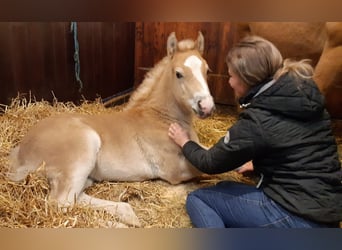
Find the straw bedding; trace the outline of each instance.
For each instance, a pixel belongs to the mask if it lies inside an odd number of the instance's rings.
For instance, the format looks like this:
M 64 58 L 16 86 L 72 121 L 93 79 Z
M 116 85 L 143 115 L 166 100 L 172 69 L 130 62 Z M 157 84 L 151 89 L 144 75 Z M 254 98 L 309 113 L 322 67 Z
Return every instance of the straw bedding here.
M 72 103 L 64 103 L 56 101 L 51 104 L 44 101 L 38 101 L 22 98 L 15 98 L 9 106 L 1 105 L 0 110 L 0 227 L 19 228 L 89 228 L 118 227 L 122 226 L 116 217 L 100 210 L 93 210 L 86 206 L 77 205 L 62 211 L 55 204 L 48 202 L 49 186 L 47 181 L 43 174 L 44 166 L 40 167 L 37 171 L 29 175 L 24 181 L 17 183 L 8 181 L 5 175 L 8 169 L 8 163 L 7 156 L 11 148 L 15 146 L 26 133 L 28 129 L 40 120 L 53 114 L 64 113 L 84 113 L 91 114 L 120 112 L 124 104 L 119 106 L 106 108 L 100 101 L 89 102 L 85 100 L 80 106 Z M 242 176 L 233 171 L 225 174 L 210 176 L 204 175 L 197 179 L 180 185 L 173 186 L 161 180 L 138 182 L 106 182 L 98 183 L 87 189 L 87 193 L 99 198 L 116 201 L 123 201 L 131 203 L 144 228 L 188 228 L 192 226 L 184 208 L 186 194 L 192 190 L 215 183 L 221 180 L 233 180 L 248 183 L 256 182 L 254 176 Z M 203 120 L 195 120 L 195 127 L 203 144 L 209 146 L 216 142 L 236 120 L 237 116 L 235 108 L 224 106 L 219 106 L 215 114 L 210 118 Z M 342 147 L 342 121 L 334 121 L 334 128 L 339 146 L 340 156 Z

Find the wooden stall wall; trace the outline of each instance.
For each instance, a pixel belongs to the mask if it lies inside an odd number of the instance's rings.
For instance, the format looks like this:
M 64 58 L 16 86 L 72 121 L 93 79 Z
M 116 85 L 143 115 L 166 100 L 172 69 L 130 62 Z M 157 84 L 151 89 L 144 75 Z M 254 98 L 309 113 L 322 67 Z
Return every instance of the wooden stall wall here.
M 0 30 L 0 103 L 8 104 L 12 98 L 19 94 L 30 94 L 38 100 L 42 99 L 51 101 L 55 95 L 59 101 L 72 101 L 77 102 L 83 98 L 91 100 L 97 97 L 107 97 L 134 86 L 134 31 L 135 24 L 127 22 L 123 23 L 82 22 L 78 24 L 77 36 L 79 44 L 80 68 L 80 77 L 83 83 L 83 89 L 79 92 L 80 86 L 75 77 L 74 58 L 74 35 L 71 31 L 69 22 L 1 22 Z
M 132 88 L 134 83 L 134 64 L 135 30 L 135 24 L 127 22 L 119 23 L 79 23 L 78 28 L 78 34 L 80 46 L 81 68 L 82 81 L 87 84 L 84 93 L 87 97 L 92 99 L 99 95 L 104 98 L 125 90 Z
M 236 25 L 228 22 L 198 22 L 194 23 L 188 22 L 136 22 L 135 52 L 135 88 L 139 85 L 146 73 L 146 69 L 151 67 L 166 55 L 166 42 L 168 35 L 175 30 L 178 41 L 185 38 L 196 39 L 200 30 L 203 33 L 205 41 L 205 46 L 204 57 L 207 61 L 209 66 L 212 71 L 208 77 L 208 84 L 216 103 L 235 105 L 233 92 L 228 83 L 227 71 L 227 67 L 225 63 L 225 58 L 229 50 L 237 38 L 235 34 Z

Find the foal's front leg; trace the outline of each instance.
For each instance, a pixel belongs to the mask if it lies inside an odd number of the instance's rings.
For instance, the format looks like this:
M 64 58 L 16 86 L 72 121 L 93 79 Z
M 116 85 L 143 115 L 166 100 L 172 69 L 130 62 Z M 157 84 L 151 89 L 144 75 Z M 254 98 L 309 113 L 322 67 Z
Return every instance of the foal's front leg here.
M 62 176 L 58 174 L 51 178 L 52 176 L 50 173 L 50 180 L 51 190 L 49 199 L 56 201 L 61 208 L 71 206 L 76 202 L 80 204 L 86 205 L 92 208 L 97 209 L 102 209 L 119 218 L 123 223 L 134 226 L 140 227 L 140 223 L 137 217 L 132 208 L 128 203 L 122 202 L 116 202 L 92 197 L 84 193 L 84 189 L 92 184 L 92 181 L 88 178 L 89 170 L 85 171 L 86 168 L 81 168 L 81 171 L 70 173 L 66 176 Z
M 95 209 L 102 209 L 119 218 L 121 222 L 133 226 L 140 227 L 140 222 L 132 208 L 128 203 L 122 202 L 117 202 L 106 200 L 101 199 L 90 196 L 84 193 L 84 189 L 92 184 L 92 181 L 84 176 L 84 179 L 79 175 L 71 179 L 69 178 L 63 178 L 65 180 L 55 179 L 50 182 L 51 186 L 50 199 L 55 200 L 60 208 L 72 206 L 76 202 L 83 205 L 89 206 Z
M 118 217 L 120 221 L 126 224 L 138 227 L 142 226 L 141 225 L 138 218 L 132 208 L 131 205 L 125 202 L 117 202 L 105 200 L 93 197 L 88 195 L 83 192 L 82 192 L 77 201 L 83 204 L 88 205 L 95 209 L 103 209 L 113 215 Z

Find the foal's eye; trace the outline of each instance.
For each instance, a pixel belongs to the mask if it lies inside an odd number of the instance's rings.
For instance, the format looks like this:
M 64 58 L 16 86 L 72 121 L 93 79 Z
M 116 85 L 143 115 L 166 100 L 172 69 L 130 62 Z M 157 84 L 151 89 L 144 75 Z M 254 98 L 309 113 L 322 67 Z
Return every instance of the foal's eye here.
M 176 71 L 176 77 L 179 79 L 183 78 L 183 76 L 180 72 Z

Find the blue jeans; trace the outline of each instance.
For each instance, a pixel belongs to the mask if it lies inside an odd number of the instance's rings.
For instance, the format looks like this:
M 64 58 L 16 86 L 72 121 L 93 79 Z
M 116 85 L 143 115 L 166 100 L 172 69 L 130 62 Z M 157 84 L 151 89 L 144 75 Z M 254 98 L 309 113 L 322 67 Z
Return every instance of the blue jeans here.
M 323 225 L 304 219 L 295 215 L 283 208 L 265 195 L 263 191 L 253 186 L 240 183 L 225 181 L 227 182 L 221 182 L 214 186 L 206 188 L 199 189 L 189 194 L 186 203 L 186 208 L 192 222 L 195 227 L 206 228 L 292 228 L 312 228 L 323 227 Z

